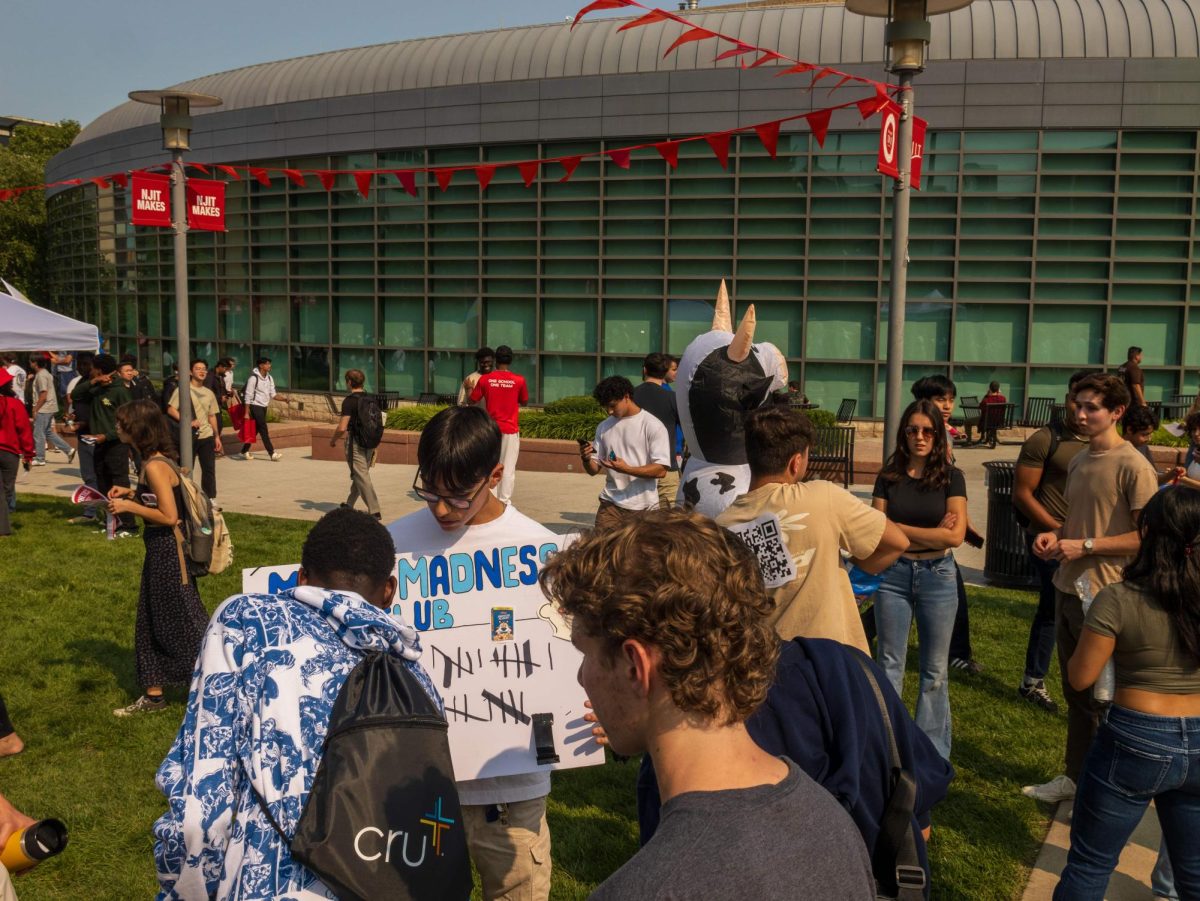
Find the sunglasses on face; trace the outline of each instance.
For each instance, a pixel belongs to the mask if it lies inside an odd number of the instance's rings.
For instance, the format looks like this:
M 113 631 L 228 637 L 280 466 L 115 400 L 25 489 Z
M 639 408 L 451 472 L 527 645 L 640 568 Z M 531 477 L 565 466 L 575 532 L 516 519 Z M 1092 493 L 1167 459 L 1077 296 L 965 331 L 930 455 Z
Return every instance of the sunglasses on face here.
M 413 483 L 412 489 L 417 496 L 428 504 L 436 504 L 439 500 L 444 502 L 448 507 L 459 510 L 467 510 L 486 486 L 488 480 L 484 479 L 478 488 L 468 497 L 442 495 L 418 486 L 417 482 L 422 478 L 419 469 Z
M 926 427 L 913 425 L 905 426 L 905 434 L 909 437 L 919 437 L 917 436 L 932 438 L 937 434 L 933 427 Z

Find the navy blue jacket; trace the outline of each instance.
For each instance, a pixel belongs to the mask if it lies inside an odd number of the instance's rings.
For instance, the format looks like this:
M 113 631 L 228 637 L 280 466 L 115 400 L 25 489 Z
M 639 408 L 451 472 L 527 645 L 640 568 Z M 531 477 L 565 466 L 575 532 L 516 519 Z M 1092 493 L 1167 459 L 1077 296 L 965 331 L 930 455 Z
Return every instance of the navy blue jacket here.
M 775 681 L 763 706 L 746 722 L 749 733 L 763 749 L 773 754 L 787 756 L 840 801 L 857 825 L 870 852 L 875 846 L 889 791 L 890 752 L 876 697 L 855 655 L 857 651 L 832 640 L 798 638 L 782 643 Z M 917 726 L 880 668 L 870 662 L 887 704 L 902 764 L 913 776 L 918 786 L 913 828 L 922 865 L 928 874 L 927 850 L 919 831 L 930 823 L 930 810 L 944 798 L 954 774 L 952 766 L 938 753 L 929 739 Z M 638 780 L 638 810 L 642 844 L 646 843 L 658 828 L 660 801 L 657 784 L 649 754 L 644 756 Z

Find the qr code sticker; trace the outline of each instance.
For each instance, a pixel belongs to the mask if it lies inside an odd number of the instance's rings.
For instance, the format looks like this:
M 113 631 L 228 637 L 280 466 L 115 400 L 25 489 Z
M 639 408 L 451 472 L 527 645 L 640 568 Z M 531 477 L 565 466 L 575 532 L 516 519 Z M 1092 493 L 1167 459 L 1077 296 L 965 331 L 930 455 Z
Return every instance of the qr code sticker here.
M 766 513 L 747 523 L 729 526 L 730 530 L 738 534 L 753 552 L 758 560 L 765 585 L 770 590 L 796 580 L 797 575 L 795 564 L 783 538 L 778 517 L 773 513 Z

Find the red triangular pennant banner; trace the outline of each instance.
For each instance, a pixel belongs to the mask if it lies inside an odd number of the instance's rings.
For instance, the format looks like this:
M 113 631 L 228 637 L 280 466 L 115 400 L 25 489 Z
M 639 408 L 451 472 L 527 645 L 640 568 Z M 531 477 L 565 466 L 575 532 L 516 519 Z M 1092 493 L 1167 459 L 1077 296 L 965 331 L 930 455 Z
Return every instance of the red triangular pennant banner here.
M 810 90 L 820 80 L 832 74 L 835 74 L 835 70 L 828 67 L 824 67 L 815 74 L 809 86 Z
M 359 193 L 364 199 L 368 198 L 374 173 L 370 171 L 355 171 L 353 175 Z
M 676 168 L 678 164 L 679 145 L 676 141 L 659 142 L 653 146 L 672 169 Z
M 196 162 L 188 162 L 187 165 L 193 168 L 206 175 L 210 174 L 210 169 L 203 164 Z
M 772 61 L 785 58 L 780 53 L 768 50 L 763 52 L 763 56 L 762 56 L 746 68 L 755 68 Z
M 583 159 L 579 156 L 560 158 L 558 161 L 562 166 L 564 170 L 564 175 L 558 182 L 565 182 L 569 180 Z
M 0 202 L 7 202 L 15 196 L 16 192 L 9 189 L 0 189 Z
M 406 192 L 411 196 L 415 197 L 417 193 L 415 174 L 412 170 L 397 170 L 392 173 L 400 183 Z
M 450 186 L 455 170 L 451 168 L 435 169 L 434 174 L 437 182 L 441 190 L 444 191 Z
M 819 146 L 823 147 L 828 130 L 831 118 L 832 110 L 826 109 L 808 114 L 804 117 L 808 123 Z
M 755 126 L 755 130 L 762 144 L 772 159 L 776 158 L 777 146 L 781 123 L 778 121 L 762 124 Z
M 868 119 L 890 102 L 886 95 L 883 96 L 877 95 L 870 98 L 857 101 L 856 104 L 863 120 Z
M 265 187 L 270 187 L 270 178 L 266 170 L 262 168 L 250 168 L 249 171 L 251 176 L 255 178 L 259 183 Z
M 474 170 L 481 191 L 485 191 L 495 175 L 496 166 L 483 166 L 475 167 Z
M 303 174 L 298 169 L 284 169 L 283 171 L 287 178 L 297 187 L 304 188 L 306 184 Z
M 128 177 L 123 173 L 117 173 L 112 176 L 113 182 L 121 188 L 126 188 L 128 184 Z
M 622 169 L 629 170 L 631 159 L 631 151 L 626 148 L 606 151 L 613 164 Z
M 692 42 L 717 37 L 715 33 L 700 27 L 695 27 L 685 32 L 673 43 L 669 46 L 663 55 L 664 58 L 679 47 L 685 44 Z
M 215 166 L 218 170 L 227 175 L 236 181 L 240 181 L 240 176 L 236 168 L 232 166 L 222 164 Z
M 736 47 L 725 51 L 716 56 L 715 61 L 722 61 L 736 56 L 742 54 L 754 52 L 755 48 L 749 45 L 739 43 Z
M 713 151 L 723 169 L 728 169 L 728 160 L 730 140 L 730 134 L 726 132 L 705 135 L 705 139 Z
M 830 89 L 829 94 L 831 94 L 849 81 L 852 80 L 852 76 L 848 75 L 845 75 Z
M 662 10 L 654 9 L 637 19 L 624 25 L 617 29 L 618 32 L 658 22 L 667 20 L 671 17 Z
M 98 187 L 102 189 L 106 189 L 110 187 L 110 183 L 108 179 L 104 177 L 91 177 L 89 180 Z
M 539 160 L 520 163 L 518 167 L 524 183 L 527 188 L 530 187 L 538 175 L 540 164 Z
M 813 64 L 802 62 L 791 67 L 780 70 L 775 77 L 780 77 L 784 75 L 805 73 L 815 68 Z
M 332 191 L 336 181 L 337 175 L 334 171 L 316 171 L 316 176 L 323 187 L 327 192 Z
M 592 11 L 619 8 L 625 7 L 631 5 L 630 0 L 596 0 L 579 11 L 574 20 L 571 27 L 574 28 L 582 18 Z

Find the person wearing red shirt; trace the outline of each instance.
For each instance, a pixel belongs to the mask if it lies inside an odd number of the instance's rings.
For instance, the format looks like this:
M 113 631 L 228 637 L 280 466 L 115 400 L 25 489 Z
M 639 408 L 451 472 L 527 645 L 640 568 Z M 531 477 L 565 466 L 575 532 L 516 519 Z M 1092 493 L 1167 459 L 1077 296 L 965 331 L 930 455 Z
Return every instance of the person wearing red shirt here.
M 986 443 L 992 448 L 996 447 L 998 442 L 996 425 L 1002 421 L 1002 412 L 994 414 L 989 414 L 988 405 L 996 404 L 1001 405 L 1006 404 L 1007 400 L 1000 390 L 1000 384 L 996 381 L 992 381 L 989 385 L 988 393 L 979 401 L 980 411 L 980 444 Z
M 510 346 L 500 345 L 495 350 L 496 371 L 481 375 L 470 395 L 471 402 L 475 403 L 483 399 L 488 413 L 496 422 L 500 430 L 502 439 L 501 452 L 502 478 L 495 491 L 497 498 L 504 504 L 510 503 L 515 481 L 515 474 L 519 448 L 519 406 L 528 403 L 529 397 L 528 388 L 524 377 L 510 370 L 514 355 Z
M 27 471 L 34 456 L 32 430 L 29 417 L 23 402 L 16 397 L 13 387 L 13 377 L 7 370 L 0 368 L 0 483 L 3 487 L 3 495 L 0 499 L 0 536 L 11 535 L 10 512 L 15 506 L 15 484 L 18 472 L 19 460 L 23 459 Z

